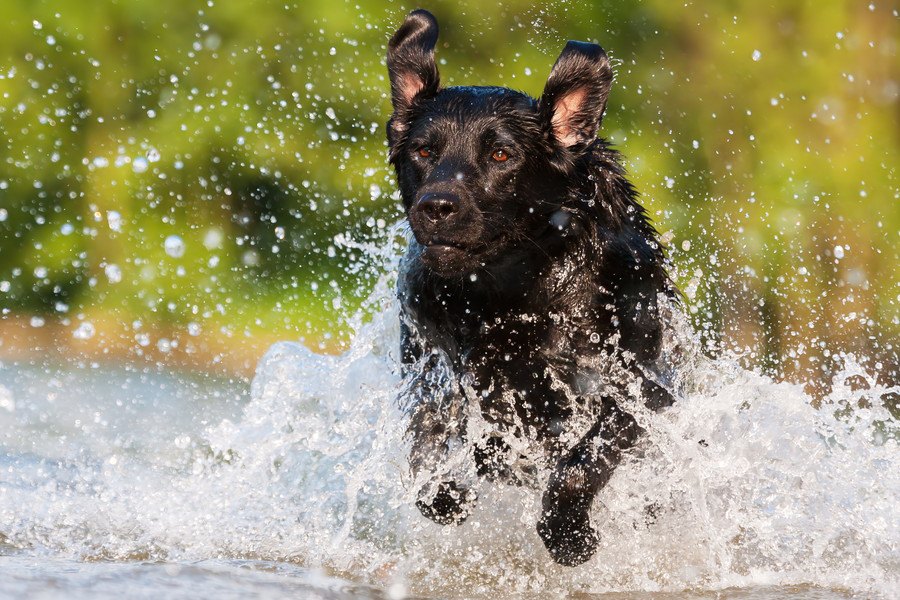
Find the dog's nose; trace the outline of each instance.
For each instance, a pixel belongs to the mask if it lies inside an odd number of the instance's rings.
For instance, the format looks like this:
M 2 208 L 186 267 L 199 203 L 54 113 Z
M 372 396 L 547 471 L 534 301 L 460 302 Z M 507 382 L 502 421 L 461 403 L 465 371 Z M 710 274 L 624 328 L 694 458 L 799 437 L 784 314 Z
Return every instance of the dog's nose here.
M 425 193 L 418 201 L 416 206 L 418 210 L 422 211 L 427 219 L 435 223 L 446 220 L 459 211 L 460 203 L 458 196 L 447 193 Z

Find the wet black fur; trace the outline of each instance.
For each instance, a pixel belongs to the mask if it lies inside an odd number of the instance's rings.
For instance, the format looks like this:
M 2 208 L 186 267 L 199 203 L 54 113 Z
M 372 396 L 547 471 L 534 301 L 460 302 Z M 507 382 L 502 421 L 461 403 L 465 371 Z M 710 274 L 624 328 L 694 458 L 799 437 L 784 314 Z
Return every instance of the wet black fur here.
M 638 382 L 640 401 L 655 409 L 670 405 L 673 397 L 646 377 L 644 367 L 659 357 L 662 329 L 657 296 L 673 294 L 656 234 L 624 173 L 618 153 L 596 136 L 613 77 L 605 52 L 595 44 L 569 42 L 552 71 L 540 100 L 500 87 L 440 87 L 433 51 L 437 38 L 437 22 L 427 11 L 414 11 L 390 41 L 388 57 L 394 112 L 388 124 L 390 155 L 413 236 L 400 272 L 402 347 L 410 409 L 411 468 L 431 479 L 417 503 L 423 514 L 441 524 L 459 523 L 467 517 L 477 497 L 459 474 L 444 464 L 453 449 L 470 447 L 479 476 L 522 483 L 541 466 L 552 469 L 537 530 L 556 562 L 575 566 L 591 557 L 598 541 L 589 519 L 592 501 L 641 430 L 626 409 L 628 380 Z M 510 449 L 509 435 L 539 446 L 541 458 L 526 467 Z M 471 410 L 478 411 L 493 431 L 474 440 L 466 431 Z

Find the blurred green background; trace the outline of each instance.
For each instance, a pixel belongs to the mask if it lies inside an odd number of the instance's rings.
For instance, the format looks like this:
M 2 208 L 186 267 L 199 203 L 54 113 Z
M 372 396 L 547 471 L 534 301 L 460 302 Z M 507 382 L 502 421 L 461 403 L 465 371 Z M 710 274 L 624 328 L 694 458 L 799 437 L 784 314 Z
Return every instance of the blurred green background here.
M 384 126 L 390 112 L 384 61 L 386 40 L 415 4 L 372 0 L 299 2 L 159 0 L 57 1 L 5 0 L 0 7 L 0 177 L 0 354 L 69 352 L 247 372 L 271 340 L 300 338 L 313 348 L 338 351 L 348 340 L 352 318 L 385 269 L 384 257 L 396 254 L 399 208 L 385 155 Z M 848 352 L 864 358 L 883 378 L 896 381 L 900 299 L 898 166 L 898 4 L 860 0 L 816 2 L 802 0 L 483 2 L 423 2 L 442 23 L 438 57 L 444 84 L 501 84 L 537 94 L 566 39 L 598 40 L 615 60 L 617 77 L 602 132 L 624 150 L 628 168 L 665 240 L 693 322 L 710 348 L 738 352 L 745 363 L 785 377 L 826 383 Z

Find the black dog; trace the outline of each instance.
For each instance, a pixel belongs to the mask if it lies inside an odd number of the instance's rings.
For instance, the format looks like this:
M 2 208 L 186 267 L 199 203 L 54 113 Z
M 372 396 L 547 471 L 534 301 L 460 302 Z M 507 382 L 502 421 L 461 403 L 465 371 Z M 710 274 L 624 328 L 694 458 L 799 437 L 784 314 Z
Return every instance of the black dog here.
M 663 251 L 614 150 L 597 133 L 613 77 L 608 57 L 598 44 L 569 42 L 554 66 L 540 100 L 500 87 L 441 87 L 433 55 L 439 28 L 432 14 L 420 9 L 411 13 L 390 41 L 387 59 L 394 111 L 387 128 L 391 162 L 395 166 L 406 214 L 414 236 L 400 271 L 399 293 L 402 305 L 402 353 L 410 402 L 411 469 L 432 476 L 416 503 L 422 513 L 440 524 L 459 523 L 467 517 L 476 498 L 451 456 L 456 448 L 471 449 L 478 475 L 521 483 L 543 466 L 552 469 L 537 530 L 555 561 L 565 565 L 578 565 L 592 556 L 599 541 L 589 519 L 592 501 L 641 430 L 623 406 L 629 382 L 653 410 L 673 403 L 671 395 L 645 375 L 645 367 L 659 356 L 662 330 L 657 297 L 675 295 L 665 271 Z M 541 459 L 518 469 L 523 446 L 539 446 Z M 473 434 L 472 414 L 480 418 L 479 434 Z

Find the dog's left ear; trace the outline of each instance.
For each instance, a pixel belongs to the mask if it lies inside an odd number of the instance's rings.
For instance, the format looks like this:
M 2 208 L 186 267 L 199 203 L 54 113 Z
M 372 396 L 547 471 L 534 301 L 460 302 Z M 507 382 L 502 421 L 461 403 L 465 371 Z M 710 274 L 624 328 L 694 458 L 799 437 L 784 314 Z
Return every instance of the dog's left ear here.
M 567 148 L 588 144 L 596 138 L 613 79 L 613 72 L 607 55 L 600 45 L 583 42 L 569 41 L 554 65 L 539 103 L 539 108 L 542 121 L 560 145 Z
M 391 119 L 391 127 L 399 131 L 405 128 L 404 116 L 418 97 L 432 96 L 437 93 L 439 86 L 439 76 L 434 56 L 434 50 L 438 37 L 438 23 L 434 16 L 426 10 L 419 9 L 410 13 L 401 26 L 392 37 L 388 44 L 387 63 L 391 87 L 394 114 Z

